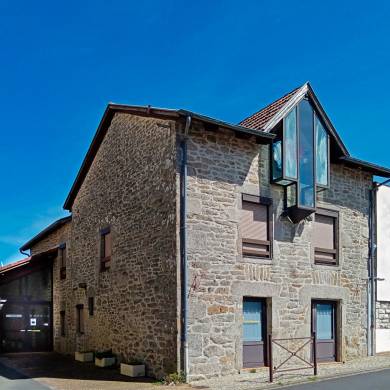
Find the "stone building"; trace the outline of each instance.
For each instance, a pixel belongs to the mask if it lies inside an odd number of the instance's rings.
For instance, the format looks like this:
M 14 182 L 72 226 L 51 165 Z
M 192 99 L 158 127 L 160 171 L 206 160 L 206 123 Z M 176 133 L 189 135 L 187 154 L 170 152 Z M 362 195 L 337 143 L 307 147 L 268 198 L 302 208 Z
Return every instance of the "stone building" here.
M 243 369 L 267 364 L 267 333 L 277 338 L 307 337 L 316 331 L 319 359 L 343 361 L 368 354 L 368 279 L 370 191 L 373 175 L 390 177 L 390 170 L 351 157 L 308 82 L 236 125 L 230 124 L 187 111 L 110 104 L 107 108 L 64 206 L 71 214 L 71 220 L 32 240 L 21 248 L 35 253 L 55 247 L 59 252 L 53 263 L 53 341 L 56 352 L 71 353 L 78 350 L 113 350 L 120 360 L 141 359 L 146 363 L 147 373 L 159 377 L 169 372 L 184 370 L 189 380 L 236 373 Z
M 390 243 L 389 239 L 390 231 L 390 222 L 389 218 L 390 208 L 390 188 L 386 185 L 379 185 L 377 184 L 375 188 L 375 214 L 377 223 L 376 226 L 376 244 L 377 249 L 375 258 L 376 262 L 373 284 L 373 290 L 376 291 L 375 298 L 376 296 L 376 329 L 375 336 L 376 352 L 390 352 L 390 266 L 389 262 L 390 250 Z

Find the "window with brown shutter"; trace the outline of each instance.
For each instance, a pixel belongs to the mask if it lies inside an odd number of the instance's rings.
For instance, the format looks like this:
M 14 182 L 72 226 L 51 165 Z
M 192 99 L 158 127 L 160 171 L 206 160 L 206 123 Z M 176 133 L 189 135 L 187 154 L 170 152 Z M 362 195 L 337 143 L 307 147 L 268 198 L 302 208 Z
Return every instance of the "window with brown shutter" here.
M 77 331 L 79 334 L 83 334 L 84 332 L 84 307 L 82 304 L 78 304 L 79 305 L 76 305 L 77 323 Z
M 101 271 L 103 271 L 107 270 L 110 266 L 112 247 L 111 232 L 109 227 L 106 228 L 101 230 L 100 235 L 101 233 Z
M 242 252 L 244 256 L 263 258 L 271 258 L 271 242 L 270 235 L 271 231 L 270 226 L 270 209 L 271 201 L 270 199 L 257 196 L 243 194 L 242 199 L 241 219 L 240 223 L 242 242 Z
M 333 265 L 337 265 L 338 261 L 338 213 L 330 210 L 320 210 L 315 214 L 314 231 L 314 259 L 316 264 Z
M 65 311 L 60 311 L 60 332 L 61 336 L 65 336 L 66 335 L 65 324 Z
M 59 245 L 59 255 L 60 275 L 60 279 L 65 279 L 66 277 L 66 261 L 67 263 L 66 256 L 66 244 L 64 243 Z
M 94 315 L 94 297 L 89 297 L 88 300 L 88 307 L 89 315 L 92 316 Z

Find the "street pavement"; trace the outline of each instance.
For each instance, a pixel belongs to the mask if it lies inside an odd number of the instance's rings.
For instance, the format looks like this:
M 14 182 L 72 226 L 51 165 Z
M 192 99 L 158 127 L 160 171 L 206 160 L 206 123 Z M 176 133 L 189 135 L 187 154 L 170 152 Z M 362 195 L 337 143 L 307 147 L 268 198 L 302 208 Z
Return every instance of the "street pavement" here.
M 286 390 L 336 390 L 340 389 L 345 390 L 390 390 L 390 369 L 368 373 L 364 373 L 330 380 L 320 381 L 319 382 L 285 387 Z
M 3 390 L 48 390 L 48 388 L 27 377 L 12 369 L 7 367 L 0 363 L 0 389 Z

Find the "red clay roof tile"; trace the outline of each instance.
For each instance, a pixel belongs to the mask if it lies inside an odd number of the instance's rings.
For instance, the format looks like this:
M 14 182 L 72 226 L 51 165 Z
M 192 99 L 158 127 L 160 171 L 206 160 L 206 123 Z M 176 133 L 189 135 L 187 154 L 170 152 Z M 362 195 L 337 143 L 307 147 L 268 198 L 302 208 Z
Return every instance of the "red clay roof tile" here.
M 238 124 L 241 126 L 259 130 L 264 128 L 264 127 L 277 113 L 290 99 L 301 87 L 298 87 L 293 90 L 262 109 L 243 120 Z

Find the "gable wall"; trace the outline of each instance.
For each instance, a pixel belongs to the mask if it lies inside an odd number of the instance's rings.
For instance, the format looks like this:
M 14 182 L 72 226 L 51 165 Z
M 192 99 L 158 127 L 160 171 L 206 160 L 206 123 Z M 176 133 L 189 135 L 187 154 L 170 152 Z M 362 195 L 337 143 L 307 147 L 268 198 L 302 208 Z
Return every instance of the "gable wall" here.
M 39 241 L 30 248 L 31 256 L 39 253 L 44 252 L 57 246 L 62 243 L 66 242 L 69 238 L 71 226 L 71 221 L 70 221 L 56 229 L 41 240 Z
M 176 338 L 177 334 L 176 257 L 176 179 L 175 175 L 176 155 L 174 122 L 121 114 L 115 114 L 112 123 L 76 198 L 72 210 L 71 244 L 68 253 L 69 264 L 66 281 L 54 280 L 58 285 L 62 285 L 62 294 L 58 297 L 55 317 L 58 352 L 112 349 L 120 360 L 137 359 L 145 361 L 148 375 L 158 376 L 177 370 Z M 111 226 L 112 244 L 112 257 L 110 271 L 100 272 L 100 228 Z M 84 304 L 85 332 L 82 336 L 76 332 L 76 304 Z M 59 312 L 66 309 L 67 328 L 65 337 L 59 337 Z M 88 314 L 88 297 L 93 297 L 95 306 L 94 316 Z M 80 287 L 80 283 L 86 283 L 86 288 Z

